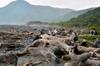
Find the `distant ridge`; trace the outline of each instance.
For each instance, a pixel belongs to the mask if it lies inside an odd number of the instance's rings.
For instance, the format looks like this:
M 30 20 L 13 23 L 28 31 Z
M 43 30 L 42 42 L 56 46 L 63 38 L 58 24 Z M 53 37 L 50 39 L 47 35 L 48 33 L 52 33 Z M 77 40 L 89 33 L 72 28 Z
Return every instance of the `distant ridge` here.
M 73 18 L 79 17 L 78 16 L 83 14 L 87 12 L 95 9 L 96 8 L 89 8 L 87 9 L 76 11 L 71 12 L 57 18 L 55 21 L 67 21 Z
M 68 9 L 64 9 L 56 8 L 45 6 L 32 5 L 27 2 L 24 0 L 16 0 L 18 1 L 14 1 L 9 4 L 6 6 L 2 8 L 0 8 L 0 24 L 24 24 L 30 21 L 39 21 L 48 22 L 52 21 L 58 17 L 63 16 L 63 15 L 74 11 L 76 10 Z

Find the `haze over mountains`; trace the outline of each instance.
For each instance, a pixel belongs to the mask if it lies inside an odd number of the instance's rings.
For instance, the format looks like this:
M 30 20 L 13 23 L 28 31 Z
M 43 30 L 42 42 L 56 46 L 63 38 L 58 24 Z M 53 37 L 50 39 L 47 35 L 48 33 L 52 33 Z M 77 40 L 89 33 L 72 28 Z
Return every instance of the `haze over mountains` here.
M 16 0 L 18 1 L 15 1 L 7 5 L 6 7 L 0 8 L 0 22 L 6 23 L 5 24 L 9 22 L 10 23 L 21 23 L 25 22 L 23 23 L 30 21 L 50 21 L 58 17 L 59 16 L 61 16 L 67 13 L 74 11 L 75 10 L 69 9 L 64 9 L 54 8 L 46 6 L 41 6 L 31 5 L 27 2 L 23 0 L 24 1 L 20 0 Z
M 78 16 L 83 14 L 87 12 L 95 9 L 96 8 L 90 8 L 88 9 L 76 11 L 71 12 L 57 18 L 55 21 L 66 21 L 72 19 L 70 18 L 74 18 L 78 17 Z
M 18 1 L 14 1 L 6 6 L 2 8 L 0 8 L 0 24 L 24 24 L 30 21 L 37 21 L 48 22 L 52 22 L 58 20 L 59 21 L 60 20 L 68 20 L 79 15 L 84 13 L 88 11 L 88 10 L 85 11 L 84 9 L 82 12 L 78 12 L 72 9 L 69 9 L 65 8 L 67 9 L 55 8 L 47 6 L 32 5 L 27 2 L 23 0 L 16 0 Z M 66 15 L 66 17 L 64 17 L 64 19 L 62 19 L 61 15 L 62 16 L 65 16 Z

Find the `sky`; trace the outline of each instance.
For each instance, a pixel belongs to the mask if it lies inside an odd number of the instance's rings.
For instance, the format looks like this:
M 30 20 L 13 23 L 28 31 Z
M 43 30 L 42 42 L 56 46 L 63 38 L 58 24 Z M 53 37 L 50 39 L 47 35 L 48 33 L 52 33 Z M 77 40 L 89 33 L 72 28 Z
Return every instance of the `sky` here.
M 85 9 L 93 7 L 99 7 L 100 5 L 100 0 L 25 0 L 27 1 L 31 4 L 33 5 L 37 5 L 50 6 L 60 8 L 68 8 L 78 10 Z M 16 0 L 0 0 L 0 7 L 3 7 L 10 3 L 11 2 Z

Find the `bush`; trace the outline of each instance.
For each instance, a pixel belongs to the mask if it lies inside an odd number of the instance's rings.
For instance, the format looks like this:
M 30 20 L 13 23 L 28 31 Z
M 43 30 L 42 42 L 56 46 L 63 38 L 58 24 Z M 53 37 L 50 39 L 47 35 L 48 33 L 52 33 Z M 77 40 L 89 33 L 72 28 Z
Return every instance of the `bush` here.
M 94 42 L 95 41 L 97 36 L 81 36 L 78 38 L 82 39 L 86 39 L 87 41 Z

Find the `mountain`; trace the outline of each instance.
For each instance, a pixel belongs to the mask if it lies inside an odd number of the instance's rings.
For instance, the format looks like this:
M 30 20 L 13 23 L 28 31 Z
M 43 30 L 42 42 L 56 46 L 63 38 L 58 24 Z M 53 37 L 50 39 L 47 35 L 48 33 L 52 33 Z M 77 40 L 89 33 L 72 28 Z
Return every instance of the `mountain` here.
M 85 13 L 78 16 L 78 17 L 70 19 L 71 20 L 61 22 L 53 23 L 53 25 L 57 25 L 65 27 L 83 27 L 81 28 L 85 27 L 92 28 L 97 28 L 95 29 L 100 31 L 100 7 L 97 7 L 93 9 L 88 11 L 88 12 Z
M 61 16 L 65 14 L 67 14 L 74 11 L 75 10 L 69 9 L 65 9 L 55 8 L 47 6 L 32 5 L 27 2 L 23 0 L 16 0 L 18 1 L 14 1 L 9 4 L 6 6 L 2 8 L 0 8 L 0 24 L 25 24 L 26 22 L 33 21 L 42 21 L 46 22 L 51 21 L 55 19 L 59 16 Z
M 100 26 L 100 7 L 97 8 L 93 9 L 95 10 L 91 10 L 81 15 L 76 18 L 70 19 L 72 20 L 68 21 L 74 24 L 77 24 L 85 26 L 88 25 L 93 25 Z
M 55 21 L 67 21 L 73 18 L 79 17 L 78 16 L 83 14 L 91 10 L 96 9 L 94 8 L 90 8 L 88 9 L 87 9 L 76 11 L 71 12 L 57 18 Z

